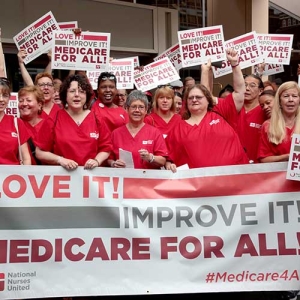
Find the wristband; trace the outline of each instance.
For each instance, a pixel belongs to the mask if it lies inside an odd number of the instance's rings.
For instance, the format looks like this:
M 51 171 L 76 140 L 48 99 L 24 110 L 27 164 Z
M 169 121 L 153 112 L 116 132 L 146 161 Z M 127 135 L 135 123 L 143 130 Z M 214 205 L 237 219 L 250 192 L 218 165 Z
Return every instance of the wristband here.
M 239 64 L 238 62 L 236 65 L 231 65 L 232 68 L 234 68 L 240 65 Z
M 95 160 L 97 163 L 99 168 L 100 165 L 100 162 L 95 158 L 92 160 Z
M 149 161 L 149 163 L 153 163 L 155 159 L 155 157 L 152 153 L 152 157 Z

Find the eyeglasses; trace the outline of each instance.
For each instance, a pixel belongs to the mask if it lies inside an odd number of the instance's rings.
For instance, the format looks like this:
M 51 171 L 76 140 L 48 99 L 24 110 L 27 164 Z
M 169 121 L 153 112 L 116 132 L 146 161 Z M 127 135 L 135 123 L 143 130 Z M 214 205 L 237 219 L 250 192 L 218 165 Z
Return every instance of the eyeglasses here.
M 246 88 L 249 87 L 249 89 L 255 89 L 253 88 L 258 87 L 258 85 L 254 83 L 245 83 L 245 86 Z
M 195 99 L 199 101 L 200 100 L 205 96 L 194 95 L 196 96 L 189 96 L 187 99 L 191 101 Z
M 116 94 L 116 97 L 122 97 L 123 98 L 127 96 L 127 94 Z
M 4 85 L 10 86 L 10 82 L 7 78 L 3 77 L 0 77 L 0 82 L 6 84 Z
M 106 80 L 111 80 L 116 81 L 116 76 L 112 73 L 106 72 L 102 72 L 99 77 L 99 80 L 105 81 Z
M 43 83 L 39 84 L 36 84 L 41 88 L 45 88 L 46 87 L 50 88 L 54 86 L 53 83 Z
M 157 87 L 158 89 L 163 88 L 168 88 L 173 89 L 173 86 L 172 86 L 168 84 L 166 85 L 158 85 Z
M 136 106 L 138 105 L 132 105 L 134 106 L 129 106 L 129 108 L 133 111 L 135 111 L 137 109 L 140 111 L 144 111 L 145 110 L 145 106 L 140 105 Z
M 2 98 L 4 100 L 8 100 L 10 97 L 10 95 L 6 93 L 4 94 L 0 94 L 0 98 Z

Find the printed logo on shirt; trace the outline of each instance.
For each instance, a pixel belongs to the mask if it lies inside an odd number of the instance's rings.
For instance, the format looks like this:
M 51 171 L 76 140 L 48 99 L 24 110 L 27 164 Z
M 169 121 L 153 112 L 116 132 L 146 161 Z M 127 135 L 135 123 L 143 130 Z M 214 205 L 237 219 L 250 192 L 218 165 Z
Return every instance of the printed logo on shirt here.
M 142 141 L 143 146 L 144 145 L 148 145 L 146 144 L 150 145 L 153 144 L 153 140 L 148 140 L 146 141 Z
M 99 133 L 92 132 L 91 134 L 90 132 L 90 137 L 93 138 L 98 139 L 99 137 Z
M 12 132 L 11 135 L 13 137 L 18 137 L 17 133 L 16 132 Z
M 124 119 L 125 121 L 125 119 L 124 115 L 120 114 L 120 117 Z
M 215 119 L 217 120 L 213 120 L 208 124 L 213 125 L 218 124 L 220 121 L 220 119 Z
M 261 128 L 261 125 L 259 124 L 254 123 L 250 123 L 250 127 L 253 127 L 259 129 Z

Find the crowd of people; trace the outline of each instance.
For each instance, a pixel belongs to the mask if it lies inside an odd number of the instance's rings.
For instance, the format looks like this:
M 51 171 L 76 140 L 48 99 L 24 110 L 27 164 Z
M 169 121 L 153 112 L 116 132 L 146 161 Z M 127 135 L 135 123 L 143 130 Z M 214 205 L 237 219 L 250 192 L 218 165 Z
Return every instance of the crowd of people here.
M 232 85 L 225 86 L 217 97 L 213 96 L 211 83 L 212 67 L 210 61 L 201 66 L 201 83 L 197 83 L 190 77 L 157 87 L 154 93 L 131 90 L 117 89 L 117 77 L 111 72 L 102 72 L 99 77 L 96 92 L 83 72 L 70 73 L 65 79 L 53 78 L 50 70 L 37 74 L 33 82 L 24 65 L 26 51 L 22 50 L 18 52 L 18 61 L 25 86 L 18 91 L 18 105 L 20 119 L 5 114 L 11 92 L 11 85 L 4 73 L 3 60 L 0 55 L 0 122 L 1 126 L 0 139 L 6 146 L 1 149 L 0 164 L 11 165 L 59 165 L 69 171 L 75 170 L 79 165 L 89 170 L 99 167 L 150 169 L 164 169 L 176 172 L 178 167 L 186 165 L 190 168 L 194 168 L 288 161 L 292 134 L 300 134 L 300 89 L 297 83 L 293 81 L 282 83 L 279 87 L 268 81 L 263 82 L 258 73 L 244 76 L 240 67 L 238 53 L 232 49 L 226 49 L 226 57 L 232 68 Z M 124 150 L 132 154 L 132 163 L 124 158 Z

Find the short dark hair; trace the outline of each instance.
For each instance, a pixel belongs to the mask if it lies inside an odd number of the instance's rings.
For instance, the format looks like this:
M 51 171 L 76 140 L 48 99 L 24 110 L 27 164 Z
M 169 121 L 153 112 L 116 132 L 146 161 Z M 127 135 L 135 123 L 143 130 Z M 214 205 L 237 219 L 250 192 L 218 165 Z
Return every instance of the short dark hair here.
M 220 90 L 218 97 L 220 98 L 221 96 L 224 92 L 228 92 L 233 93 L 234 89 L 230 84 L 227 84 L 224 88 Z
M 102 80 L 109 80 L 114 81 L 115 85 L 117 85 L 117 81 L 116 77 L 113 73 L 109 72 L 103 72 L 99 75 L 97 85 L 97 88 L 99 88 L 99 86 Z

